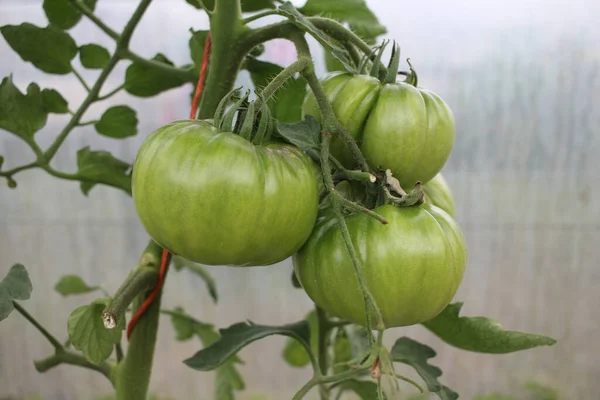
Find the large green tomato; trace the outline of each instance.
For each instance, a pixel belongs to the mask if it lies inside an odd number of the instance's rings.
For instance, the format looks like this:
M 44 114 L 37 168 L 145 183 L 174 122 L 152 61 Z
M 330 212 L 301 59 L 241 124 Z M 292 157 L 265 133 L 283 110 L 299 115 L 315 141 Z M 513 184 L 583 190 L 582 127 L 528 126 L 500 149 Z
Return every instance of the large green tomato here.
M 283 144 L 255 145 L 243 138 L 230 132 L 221 132 L 205 121 L 182 120 L 173 122 L 152 133 L 140 147 L 133 169 L 133 197 L 137 211 L 143 225 L 154 240 L 171 252 L 193 261 L 210 265 L 254 266 L 272 264 L 288 258 L 302 246 L 309 236 L 316 220 L 318 205 L 318 183 L 313 162 L 296 147 Z
M 379 308 L 386 328 L 411 325 L 431 319 L 440 313 L 451 301 L 461 282 L 467 261 L 466 243 L 459 226 L 446 212 L 428 203 L 417 207 L 398 207 L 386 204 L 374 210 L 388 220 L 388 225 L 383 225 L 373 218 L 361 213 L 357 213 L 346 217 L 346 223 L 361 264 L 362 275 Z M 325 211 L 320 217 L 308 241 L 293 258 L 296 276 L 310 298 L 319 306 L 332 315 L 365 326 L 366 314 L 359 284 L 336 219 Z
M 426 183 L 423 187 L 425 195 L 424 200 L 442 209 L 454 218 L 455 214 L 455 202 L 450 188 L 441 173 L 438 173 L 433 179 Z
M 432 92 L 402 82 L 383 84 L 376 78 L 366 75 L 354 75 L 347 73 L 334 72 L 327 75 L 321 82 L 336 115 L 339 120 L 359 144 L 365 157 L 372 167 L 383 169 L 390 169 L 403 187 L 413 187 L 417 181 L 425 183 L 433 178 L 443 167 L 452 151 L 455 135 L 455 127 L 453 115 L 450 109 L 442 99 Z M 339 139 L 333 138 L 330 152 L 348 168 L 356 167 L 350 152 Z M 309 92 L 303 105 L 303 115 L 309 114 L 318 119 L 322 117 L 313 93 Z

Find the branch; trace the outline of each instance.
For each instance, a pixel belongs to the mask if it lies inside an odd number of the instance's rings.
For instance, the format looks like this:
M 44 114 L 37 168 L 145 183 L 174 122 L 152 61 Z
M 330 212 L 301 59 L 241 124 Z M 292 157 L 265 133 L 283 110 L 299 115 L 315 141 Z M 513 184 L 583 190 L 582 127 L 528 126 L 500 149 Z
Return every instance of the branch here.
M 186 69 L 176 67 L 150 59 L 147 59 L 134 53 L 128 49 L 122 49 L 120 53 L 121 58 L 129 60 L 147 66 L 157 69 L 161 70 L 167 73 L 178 77 L 186 80 L 193 81 L 197 80 L 198 76 L 195 71 L 195 67 Z
M 13 301 L 13 305 L 16 310 L 22 315 L 52 344 L 56 351 L 60 351 L 64 349 L 62 344 L 52 335 L 32 316 L 18 303 L 15 301 Z
M 64 364 L 78 366 L 99 372 L 103 375 L 114 385 L 113 370 L 114 366 L 106 362 L 99 365 L 96 365 L 89 362 L 81 355 L 70 351 L 62 350 L 51 356 L 34 362 L 34 365 L 37 371 L 41 373 L 45 372 L 59 365 Z
M 110 28 L 93 13 L 93 11 L 88 8 L 82 1 L 78 0 L 68 0 L 70 4 L 76 8 L 83 14 L 87 17 L 95 24 L 104 32 L 114 40 L 119 40 L 120 35 L 115 31 Z
M 91 91 L 88 85 L 83 78 L 77 71 L 76 69 L 72 68 L 71 67 L 72 72 L 80 82 L 87 92 Z

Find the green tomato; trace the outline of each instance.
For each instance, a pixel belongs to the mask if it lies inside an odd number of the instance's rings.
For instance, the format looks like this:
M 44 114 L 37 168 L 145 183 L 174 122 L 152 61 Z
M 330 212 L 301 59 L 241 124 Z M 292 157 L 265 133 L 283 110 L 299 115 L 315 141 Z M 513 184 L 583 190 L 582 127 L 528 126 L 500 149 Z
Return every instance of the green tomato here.
M 389 84 L 381 84 L 379 80 L 367 75 L 352 75 L 348 73 L 333 72 L 327 75 L 321 83 L 338 119 L 358 143 L 366 159 L 372 166 L 383 170 L 390 169 L 403 187 L 413 187 L 417 181 L 425 183 L 432 179 L 443 167 L 452 151 L 455 135 L 455 127 L 453 115 L 450 109 L 442 99 L 432 92 L 401 82 Z M 331 144 L 331 154 L 337 158 L 348 168 L 354 168 L 356 164 L 350 152 L 340 140 L 334 137 Z M 308 114 L 320 120 L 321 116 L 314 94 L 308 92 L 303 107 L 303 116 Z
M 454 218 L 455 214 L 455 202 L 450 188 L 441 173 L 439 173 L 431 180 L 423 186 L 425 194 L 424 199 L 425 201 L 434 205 L 442 209 Z
M 417 207 L 396 207 L 392 205 L 381 206 L 373 210 L 388 220 L 389 224 L 383 225 L 373 218 L 361 213 L 352 214 L 346 218 L 346 223 L 360 262 L 363 277 L 378 306 L 386 328 L 412 325 L 434 318 L 450 303 L 461 282 L 467 261 L 466 243 L 459 226 L 446 212 L 428 203 Z M 332 315 L 365 326 L 366 314 L 359 284 L 337 221 L 330 215 L 322 214 L 308 241 L 293 258 L 294 268 L 299 281 L 310 298 L 319 306 Z
M 315 223 L 318 207 L 318 183 L 313 162 L 296 147 L 283 144 L 255 145 L 243 138 L 230 132 L 221 132 L 205 121 L 182 120 L 173 122 L 157 130 L 146 139 L 139 150 L 133 169 L 133 199 L 142 224 L 153 239 L 171 252 L 193 261 L 210 265 L 252 266 L 273 264 L 289 257 L 299 249 L 308 238 Z

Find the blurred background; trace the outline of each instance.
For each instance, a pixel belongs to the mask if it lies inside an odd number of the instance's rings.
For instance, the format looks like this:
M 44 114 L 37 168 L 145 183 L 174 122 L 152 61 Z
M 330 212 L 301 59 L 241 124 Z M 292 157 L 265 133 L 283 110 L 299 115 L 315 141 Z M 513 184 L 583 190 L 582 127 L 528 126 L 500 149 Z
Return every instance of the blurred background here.
M 556 345 L 509 355 L 481 355 L 450 348 L 420 326 L 386 332 L 389 343 L 406 334 L 435 348 L 439 355 L 432 361 L 444 370 L 443 381 L 466 399 L 496 391 L 522 397 L 523 383 L 532 379 L 557 389 L 564 399 L 596 399 L 600 367 L 600 343 L 598 339 L 600 316 L 600 201 L 598 157 L 600 145 L 600 3 L 584 0 L 489 0 L 421 1 L 371 0 L 367 2 L 401 47 L 404 59 L 409 56 L 419 73 L 420 84 L 440 94 L 454 111 L 457 125 L 456 146 L 443 172 L 452 189 L 457 203 L 457 218 L 467 238 L 470 255 L 467 272 L 455 300 L 464 301 L 463 315 L 485 315 L 499 320 L 506 328 L 550 335 L 559 341 Z M 35 290 L 26 308 L 57 336 L 66 338 L 66 320 L 73 309 L 94 299 L 94 295 L 63 298 L 52 290 L 61 275 L 73 273 L 114 292 L 137 260 L 148 239 L 137 218 L 131 199 L 116 189 L 97 186 L 84 198 L 77 183 L 58 180 L 41 171 L 31 170 L 16 175 L 17 190 L 0 187 L 0 276 L 16 261 L 28 267 Z M 198 319 L 223 327 L 248 318 L 257 323 L 276 324 L 298 321 L 312 308 L 309 298 L 290 284 L 291 261 L 268 267 L 243 269 L 208 267 L 218 282 L 219 302 L 214 305 L 202 281 L 185 271 L 168 276 L 164 304 L 170 308 L 181 306 Z M 62 365 L 42 375 L 35 371 L 32 361 L 50 355 L 53 348 L 16 312 L 0 324 L 0 399 L 20 399 L 35 395 L 51 400 L 91 399 L 110 392 L 110 384 L 93 372 Z M 94 105 L 84 120 L 96 119 L 111 104 L 127 104 L 137 110 L 139 135 L 122 141 L 96 135 L 92 126 L 74 130 L 54 161 L 57 169 L 76 171 L 76 151 L 85 146 L 111 151 L 117 158 L 132 161 L 143 138 L 161 125 L 188 115 L 191 84 L 150 99 L 134 98 L 122 91 L 108 101 Z M 207 18 L 182 0 L 156 0 L 146 13 L 133 38 L 132 49 L 149 58 L 159 51 L 179 65 L 189 62 L 189 28 L 207 29 Z M 274 337 L 252 344 L 239 354 L 246 364 L 241 367 L 247 386 L 238 399 L 288 399 L 311 375 L 310 369 L 293 369 L 280 358 L 285 339 Z M 163 318 L 150 391 L 172 399 L 211 399 L 214 374 L 195 372 L 180 362 L 201 348 L 199 342 L 176 343 L 168 318 Z M 0 78 L 11 74 L 22 91 L 31 82 L 60 90 L 73 106 L 79 104 L 86 94 L 73 75 L 44 75 L 12 51 L 4 40 L 0 40 Z M 30 22 L 39 25 L 47 24 L 40 1 L 0 0 L 0 25 Z M 119 31 L 138 2 L 132 0 L 99 0 L 96 14 Z M 14 135 L 0 131 L 0 151 L 7 169 L 33 160 L 33 153 Z M 85 18 L 70 32 L 79 44 L 98 43 L 112 50 L 115 44 Z M 53 115 L 35 138 L 45 148 L 68 121 L 68 116 Z M 283 65 L 293 60 L 293 49 L 283 42 L 271 42 L 264 57 Z M 122 84 L 126 63 L 121 63 L 105 86 L 105 92 Z M 324 71 L 323 54 L 314 46 L 320 73 Z M 90 83 L 99 72 L 79 68 Z M 241 74 L 240 83 L 250 85 L 247 73 Z

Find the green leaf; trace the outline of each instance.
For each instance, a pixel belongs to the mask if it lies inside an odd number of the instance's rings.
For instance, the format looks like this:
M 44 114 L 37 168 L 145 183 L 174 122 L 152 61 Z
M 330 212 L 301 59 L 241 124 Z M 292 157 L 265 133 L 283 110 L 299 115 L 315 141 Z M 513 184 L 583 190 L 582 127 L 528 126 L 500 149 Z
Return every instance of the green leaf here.
M 126 69 L 125 88 L 128 93 L 140 97 L 149 97 L 154 96 L 162 92 L 182 85 L 190 81 L 179 76 L 174 75 L 157 67 L 134 62 Z M 174 64 L 163 55 L 159 53 L 152 60 L 166 65 L 173 66 Z
M 556 340 L 546 336 L 506 330 L 497 322 L 485 317 L 462 317 L 458 316 L 464 303 L 459 302 L 448 305 L 438 316 L 422 324 L 448 344 L 466 350 L 483 353 L 503 354 L 532 348 L 540 346 L 547 346 L 555 344 Z
M 206 269 L 201 265 L 190 261 L 178 256 L 173 256 L 173 263 L 175 270 L 179 271 L 185 268 L 199 276 L 205 283 L 210 295 L 214 302 L 218 302 L 218 295 L 217 290 L 216 283 L 214 279 Z
M 277 90 L 268 102 L 272 116 L 280 122 L 295 122 L 301 120 L 302 106 L 306 92 L 306 82 L 301 78 L 291 78 L 282 87 Z M 284 69 L 275 64 L 258 60 L 254 58 L 247 58 L 245 64 L 246 68 L 250 73 L 254 85 L 258 90 L 262 90 L 270 81 L 275 76 Z
M 377 388 L 377 384 L 372 381 L 362 381 L 354 379 L 350 379 L 345 381 L 339 385 L 340 392 L 351 391 L 357 394 L 360 399 L 365 400 L 378 400 Z M 384 400 L 386 397 L 384 394 Z
M 107 298 L 94 300 L 90 305 L 81 306 L 71 313 L 68 320 L 68 331 L 69 337 L 74 348 L 82 351 L 87 360 L 94 364 L 99 364 L 106 360 L 111 354 L 115 344 L 120 341 L 122 332 L 125 328 L 125 317 L 120 318 L 115 329 L 108 329 L 104 327 L 102 316 L 103 311 L 109 304 L 111 300 Z
M 1 321 L 7 318 L 13 310 L 14 308 L 12 300 L 7 290 L 1 289 L 0 290 L 0 321 Z
M 9 295 L 11 299 L 18 300 L 29 300 L 33 288 L 27 271 L 22 264 L 14 264 L 0 283 L 0 291 L 4 290 Z
M 0 283 L 0 321 L 8 317 L 14 307 L 13 300 L 26 300 L 30 298 L 32 290 L 32 285 L 28 273 L 22 264 L 14 264 Z
M 69 110 L 67 101 L 64 98 L 59 92 L 53 89 L 43 89 L 41 93 L 43 105 L 47 113 L 54 113 L 61 114 L 68 113 Z
M 76 275 L 64 275 L 55 286 L 54 290 L 64 296 L 83 294 L 95 291 L 101 288 L 98 286 L 91 286 L 85 283 L 82 278 Z
M 435 357 L 436 352 L 430 347 L 415 341 L 407 337 L 402 337 L 397 340 L 392 349 L 390 355 L 393 362 L 400 362 L 409 365 L 414 368 L 419 375 L 423 378 L 430 392 L 434 392 L 443 400 L 456 400 L 459 396 L 450 389 L 442 385 L 437 379 L 442 375 L 441 369 L 428 363 L 428 359 Z
M 245 384 L 242 377 L 236 368 L 233 361 L 228 361 L 217 369 L 215 380 L 215 400 L 235 400 L 234 392 L 235 390 L 239 391 L 245 389 Z
M 364 357 L 369 350 L 367 331 L 362 327 L 353 324 L 344 326 L 340 329 L 335 339 L 333 356 L 334 372 L 337 373 L 348 370 L 350 367 L 347 363 L 358 358 Z
M 250 12 L 262 10 L 264 9 L 275 8 L 274 2 L 271 0 L 241 0 L 241 7 L 243 12 Z M 209 11 L 214 9 L 215 1 L 213 0 L 204 0 L 203 3 Z M 202 9 L 201 5 L 199 0 L 186 0 L 187 3 L 193 6 L 198 9 Z
M 113 138 L 123 138 L 133 136 L 137 134 L 137 128 L 138 120 L 135 111 L 129 107 L 124 105 L 110 107 L 104 112 L 100 120 L 95 125 L 96 131 L 102 135 Z
M 347 22 L 352 30 L 360 36 L 368 41 L 373 42 L 376 37 L 387 32 L 386 28 L 380 24 L 376 16 L 368 7 L 364 0 L 308 0 L 304 6 L 298 10 L 305 15 L 312 16 L 317 15 L 334 19 L 343 22 Z
M 82 13 L 77 9 L 67 0 L 44 0 L 43 4 L 43 8 L 48 19 L 51 23 L 66 31 L 76 25 L 82 17 Z M 93 11 L 97 0 L 83 0 L 83 4 Z
M 195 335 L 200 339 L 204 347 L 209 346 L 219 340 L 219 334 L 215 332 L 213 325 L 201 322 L 186 314 L 182 309 L 178 307 L 174 310 L 161 310 L 161 313 L 170 315 L 172 324 L 176 333 L 176 339 L 182 341 L 191 339 Z M 241 376 L 235 367 L 235 363 L 241 362 L 237 356 L 232 358 L 220 366 L 216 371 L 215 384 L 215 399 L 220 400 L 234 400 L 234 391 L 244 389 L 245 385 Z
M 255 341 L 270 335 L 281 335 L 293 337 L 303 342 L 308 345 L 310 344 L 310 325 L 305 321 L 301 321 L 294 324 L 279 326 L 273 326 L 257 325 L 250 322 L 245 322 L 237 323 L 225 329 L 220 330 L 221 336 L 218 341 L 206 348 L 197 352 L 193 357 L 184 360 L 184 363 L 194 369 L 203 371 L 212 370 L 220 366 L 233 356 L 244 347 Z
M 283 352 L 283 359 L 289 364 L 294 367 L 304 367 L 310 364 L 310 358 L 303 345 L 293 338 L 288 338 Z M 304 319 L 309 324 L 310 334 L 310 343 L 313 354 L 318 354 L 318 319 L 315 311 L 311 311 Z
M 12 76 L 4 78 L 0 84 L 0 128 L 15 134 L 29 142 L 33 137 L 36 132 L 46 125 L 47 117 L 47 111 L 44 105 L 43 95 L 38 85 L 32 82 L 28 87 L 26 95 L 22 94 L 19 90 L 13 83 Z
M 37 68 L 47 73 L 60 74 L 69 74 L 72 70 L 70 63 L 77 53 L 78 49 L 73 39 L 65 32 L 52 25 L 42 28 L 36 26 L 28 23 L 24 23 L 18 26 L 12 25 L 6 25 L 0 28 L 0 31 L 12 49 L 19 54 L 24 61 L 29 61 Z
M 102 183 L 117 187 L 131 194 L 131 185 L 130 164 L 113 157 L 108 151 L 91 151 L 88 146 L 79 150 L 77 154 L 78 176 L 94 182 L 83 182 L 81 189 L 86 196 L 96 183 Z
M 282 15 L 287 17 L 297 26 L 314 37 L 329 53 L 343 65 L 345 70 L 351 71 L 355 69 L 355 68 L 348 52 L 344 49 L 336 45 L 325 33 L 314 26 L 307 17 L 302 15 L 289 1 L 279 7 L 279 9 Z
M 206 38 L 208 34 L 208 31 L 198 30 L 200 31 L 191 31 L 192 35 L 189 41 L 190 56 L 198 69 L 200 67 L 202 62 L 205 44 Z
M 278 123 L 276 127 L 276 131 L 278 135 L 290 143 L 305 151 L 318 149 L 320 144 L 320 126 L 316 119 L 309 115 L 306 115 L 304 120 L 294 123 Z
M 108 50 L 101 46 L 96 44 L 87 44 L 79 47 L 79 55 L 81 64 L 86 68 L 91 69 L 102 69 L 109 62 L 110 56 Z

